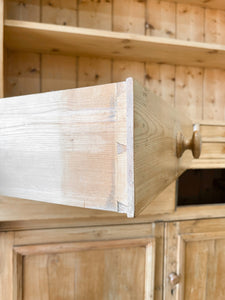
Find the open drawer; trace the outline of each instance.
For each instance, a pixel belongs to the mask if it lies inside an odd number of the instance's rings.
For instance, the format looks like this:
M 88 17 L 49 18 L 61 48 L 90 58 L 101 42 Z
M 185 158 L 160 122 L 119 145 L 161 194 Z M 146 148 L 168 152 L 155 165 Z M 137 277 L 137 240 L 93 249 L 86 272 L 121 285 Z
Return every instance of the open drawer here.
M 60 204 L 126 213 L 130 217 L 136 215 L 144 208 L 165 188 L 180 175 L 183 171 L 191 166 L 192 158 L 191 151 L 187 151 L 180 157 L 185 147 L 191 148 L 196 157 L 200 152 L 200 139 L 197 132 L 193 133 L 193 124 L 184 114 L 174 109 L 150 92 L 143 88 L 130 77 L 124 82 L 24 96 L 2 99 L 0 103 L 0 194 L 7 196 Z

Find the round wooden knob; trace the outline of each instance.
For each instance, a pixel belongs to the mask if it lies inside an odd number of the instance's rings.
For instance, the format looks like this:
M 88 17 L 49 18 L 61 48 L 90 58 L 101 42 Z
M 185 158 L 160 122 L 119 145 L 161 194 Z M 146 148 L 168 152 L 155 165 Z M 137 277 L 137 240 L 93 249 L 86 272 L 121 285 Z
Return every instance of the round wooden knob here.
M 199 158 L 201 153 L 201 136 L 199 131 L 195 130 L 193 133 L 192 137 L 189 139 L 185 138 L 183 134 L 180 131 L 177 135 L 176 148 L 176 154 L 178 158 L 180 158 L 184 152 L 184 151 L 188 149 L 191 150 L 194 158 Z
M 172 286 L 173 286 L 177 285 L 180 281 L 180 276 L 178 275 L 174 272 L 170 273 L 168 277 L 169 277 L 169 281 Z

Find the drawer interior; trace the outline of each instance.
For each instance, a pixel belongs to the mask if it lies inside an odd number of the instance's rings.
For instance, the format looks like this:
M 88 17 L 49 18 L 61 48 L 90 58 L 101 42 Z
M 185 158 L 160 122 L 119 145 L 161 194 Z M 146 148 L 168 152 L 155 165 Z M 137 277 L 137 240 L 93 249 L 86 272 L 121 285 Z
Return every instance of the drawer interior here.
M 182 174 L 179 178 L 177 182 L 178 187 L 177 206 L 191 205 L 199 205 L 210 204 L 225 203 L 225 169 L 196 169 L 194 170 L 188 170 Z

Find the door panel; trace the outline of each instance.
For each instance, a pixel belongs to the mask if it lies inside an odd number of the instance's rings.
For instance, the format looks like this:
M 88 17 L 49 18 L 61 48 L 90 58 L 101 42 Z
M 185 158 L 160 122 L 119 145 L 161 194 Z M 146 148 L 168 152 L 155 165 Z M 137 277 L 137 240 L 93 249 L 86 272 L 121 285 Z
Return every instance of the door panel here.
M 0 290 L 1 300 L 37 300 L 41 299 L 48 300 L 68 300 L 72 299 L 83 300 L 131 299 L 156 300 L 162 299 L 162 277 L 163 255 L 163 224 L 156 224 L 113 226 L 100 227 L 51 229 L 18 231 L 14 233 L 0 233 L 0 259 L 1 263 L 0 276 Z
M 191 164 L 191 155 L 185 153 L 181 159 L 176 157 L 176 136 L 181 132 L 186 138 L 191 138 L 193 132 L 192 123 L 183 113 L 176 111 L 158 97 L 145 89 L 130 78 L 123 82 L 97 86 L 2 99 L 0 103 L 0 194 L 7 196 L 60 204 L 99 209 L 125 213 L 131 217 L 143 210 L 155 197 L 173 181 Z
M 199 300 L 224 299 L 225 289 L 224 283 L 225 277 L 225 220 L 219 220 L 208 220 L 174 223 L 167 224 L 166 235 L 166 253 L 165 276 L 165 282 L 166 286 L 165 293 L 165 299 L 189 300 L 187 299 Z M 169 279 L 169 275 L 174 271 L 180 278 L 178 285 L 172 285 Z
M 55 245 L 27 246 L 13 249 L 17 254 L 17 258 L 15 264 L 21 263 L 19 270 L 23 275 L 22 290 L 23 300 L 39 300 L 44 296 L 48 299 L 97 299 L 149 299 L 153 292 L 151 283 L 154 283 L 154 242 L 150 239 L 144 239 L 132 240 L 127 240 L 104 242 L 94 242 L 71 244 Z M 145 277 L 150 280 L 145 285 Z M 20 274 L 17 274 L 17 279 L 20 280 Z
M 184 291 L 185 299 L 224 299 L 225 287 L 224 283 L 225 277 L 224 266 L 225 268 L 225 234 L 224 239 L 204 241 L 192 242 L 188 242 L 186 247 L 185 256 L 185 286 Z

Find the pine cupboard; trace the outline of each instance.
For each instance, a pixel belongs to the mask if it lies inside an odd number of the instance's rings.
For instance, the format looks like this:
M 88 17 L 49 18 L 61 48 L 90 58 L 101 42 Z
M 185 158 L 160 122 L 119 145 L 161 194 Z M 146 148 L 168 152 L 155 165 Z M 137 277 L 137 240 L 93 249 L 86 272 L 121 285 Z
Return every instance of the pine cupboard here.
M 155 0 L 131 1 L 53 1 L 17 1 L 0 1 L 1 29 L 0 89 L 2 97 L 21 96 L 70 89 L 125 81 L 127 77 L 132 77 L 149 90 L 179 110 L 183 110 L 194 123 L 199 123 L 202 140 L 202 153 L 200 159 L 191 160 L 190 168 L 195 169 L 225 168 L 224 138 L 225 134 L 224 65 L 225 48 L 224 31 L 225 6 L 223 1 L 159 1 Z M 0 299 L 57 299 L 213 299 L 223 299 L 224 289 L 224 226 L 225 208 L 224 204 L 177 206 L 175 183 L 171 183 L 134 218 L 127 218 L 126 214 L 19 199 L 14 195 L 0 196 Z

